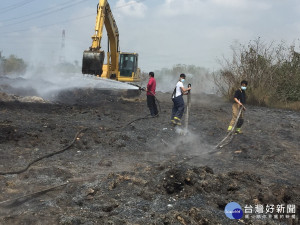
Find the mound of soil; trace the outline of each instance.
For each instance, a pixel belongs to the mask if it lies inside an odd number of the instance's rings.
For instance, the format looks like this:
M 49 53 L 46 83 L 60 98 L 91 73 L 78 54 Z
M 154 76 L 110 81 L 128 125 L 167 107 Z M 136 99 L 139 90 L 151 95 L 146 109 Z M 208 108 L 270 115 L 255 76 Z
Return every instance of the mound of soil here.
M 169 94 L 158 93 L 160 112 L 159 117 L 154 118 L 147 116 L 149 112 L 143 95 L 135 99 L 127 100 L 114 95 L 109 98 L 97 93 L 98 100 L 89 104 L 85 101 L 50 103 L 40 103 L 13 101 L 0 101 L 0 174 L 0 224 L 83 224 L 87 225 L 96 224 L 214 224 L 298 224 L 300 199 L 299 176 L 299 168 L 300 112 L 289 111 L 248 106 L 245 116 L 244 134 L 236 135 L 229 144 L 216 151 L 215 147 L 226 134 L 226 129 L 231 116 L 231 105 L 214 96 L 200 95 L 193 95 L 190 117 L 189 132 L 185 135 L 169 123 L 172 104 Z M 237 221 L 225 217 L 224 208 L 230 202 L 237 202 L 243 207 L 247 205 L 288 204 L 296 205 L 296 218 L 243 218 Z M 20 171 L 36 159 L 40 159 L 28 167 L 26 171 L 13 174 L 4 173 Z M 71 95 L 68 91 L 60 96 Z
M 37 96 L 27 96 L 23 97 L 15 95 L 9 94 L 3 93 L 5 92 L 0 92 L 0 101 L 6 102 L 15 101 L 24 102 L 43 103 L 47 102 L 42 98 Z

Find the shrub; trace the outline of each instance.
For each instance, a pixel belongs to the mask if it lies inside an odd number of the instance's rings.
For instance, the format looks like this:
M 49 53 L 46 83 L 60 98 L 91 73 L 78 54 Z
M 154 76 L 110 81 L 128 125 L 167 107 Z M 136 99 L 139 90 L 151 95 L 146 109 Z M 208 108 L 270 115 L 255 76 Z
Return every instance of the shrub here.
M 23 60 L 23 59 L 15 57 L 14 55 L 10 55 L 9 58 L 2 57 L 1 60 L 1 70 L 0 70 L 3 75 L 16 74 L 16 73 L 20 74 L 24 74 L 26 72 L 26 68 L 27 66 Z
M 248 96 L 247 102 L 251 104 L 266 106 L 271 106 L 278 105 L 278 101 L 285 104 L 290 101 L 300 101 L 300 54 L 295 51 L 295 46 L 286 47 L 286 43 L 282 42 L 276 46 L 273 42 L 267 45 L 258 38 L 258 39 L 249 42 L 247 46 L 242 45 L 236 46 L 231 46 L 233 54 L 231 59 L 224 59 L 220 61 L 221 69 L 219 72 L 214 74 L 214 80 L 221 94 L 231 101 L 235 89 L 240 86 L 241 80 L 247 80 L 248 82 L 247 96 Z

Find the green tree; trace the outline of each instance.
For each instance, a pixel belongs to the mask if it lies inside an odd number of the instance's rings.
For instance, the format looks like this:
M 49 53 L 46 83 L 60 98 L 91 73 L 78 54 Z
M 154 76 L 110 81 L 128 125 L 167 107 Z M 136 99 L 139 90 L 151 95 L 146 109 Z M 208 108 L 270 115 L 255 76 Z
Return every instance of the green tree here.
M 27 66 L 23 59 L 17 57 L 13 55 L 10 55 L 9 58 L 2 57 L 2 66 L 3 74 L 6 75 L 19 73 L 17 74 L 24 74 L 26 71 Z
M 277 99 L 284 102 L 291 101 L 300 101 L 300 54 L 295 51 L 294 46 L 291 46 L 290 48 L 288 57 L 284 61 L 281 66 L 282 67 L 277 68 L 277 72 L 276 83 L 278 84 L 276 90 L 276 99 Z

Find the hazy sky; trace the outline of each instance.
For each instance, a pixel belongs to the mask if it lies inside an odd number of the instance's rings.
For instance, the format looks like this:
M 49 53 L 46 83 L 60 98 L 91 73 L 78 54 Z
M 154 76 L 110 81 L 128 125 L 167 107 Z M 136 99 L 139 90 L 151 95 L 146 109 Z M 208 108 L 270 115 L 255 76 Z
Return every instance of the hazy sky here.
M 169 68 L 176 64 L 192 64 L 214 70 L 220 67 L 216 60 L 224 56 L 229 58 L 231 54 L 230 45 L 238 42 L 244 44 L 259 37 L 266 42 L 279 42 L 283 40 L 290 44 L 294 42 L 297 46 L 300 30 L 300 0 L 139 0 L 109 0 L 110 4 L 119 29 L 121 51 L 139 52 L 139 61 L 142 71 L 156 70 L 165 67 Z M 73 62 L 77 60 L 81 64 L 83 51 L 91 45 L 91 37 L 94 33 L 96 10 L 99 0 L 0 0 L 0 50 L 4 56 L 15 55 L 24 59 L 28 62 L 42 63 L 57 62 L 59 57 L 64 55 L 67 61 Z M 62 35 L 63 28 L 66 32 L 64 53 L 61 51 Z M 107 45 L 106 40 L 103 40 L 102 45 L 105 51 Z

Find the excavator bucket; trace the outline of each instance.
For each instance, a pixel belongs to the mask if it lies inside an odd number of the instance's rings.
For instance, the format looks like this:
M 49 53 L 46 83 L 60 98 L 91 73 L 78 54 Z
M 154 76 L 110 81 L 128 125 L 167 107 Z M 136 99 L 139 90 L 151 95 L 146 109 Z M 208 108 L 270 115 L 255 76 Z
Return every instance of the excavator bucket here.
M 90 74 L 97 75 L 101 76 L 103 70 L 102 69 L 103 64 L 104 60 L 104 51 L 91 51 L 87 50 L 83 52 L 82 69 L 82 73 L 85 74 Z

